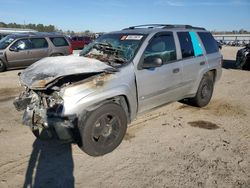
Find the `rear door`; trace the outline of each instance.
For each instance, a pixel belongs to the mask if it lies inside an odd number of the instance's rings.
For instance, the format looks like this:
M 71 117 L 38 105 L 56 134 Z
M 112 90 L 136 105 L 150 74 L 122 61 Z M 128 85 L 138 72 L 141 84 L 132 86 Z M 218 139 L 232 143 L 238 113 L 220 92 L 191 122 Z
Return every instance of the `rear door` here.
M 217 68 L 221 66 L 221 61 L 222 57 L 219 51 L 218 45 L 217 44 L 215 40 L 210 32 L 198 32 L 198 34 L 202 42 L 206 52 L 206 60 L 208 63 L 210 69 Z
M 48 56 L 48 51 L 49 51 L 48 47 L 48 43 L 46 39 L 42 37 L 40 38 L 32 38 L 30 39 L 32 47 L 30 51 L 30 54 L 33 60 L 32 59 L 32 63 L 37 61 L 43 58 Z
M 177 99 L 179 97 L 181 88 L 179 86 L 181 82 L 182 78 L 182 67 L 181 62 L 177 61 L 175 40 L 172 32 L 163 32 L 155 35 L 151 40 L 145 50 L 140 62 L 136 75 L 138 94 L 139 107 L 138 111 L 140 112 L 151 109 L 158 106 Z M 163 66 L 148 69 L 142 68 L 144 60 L 150 57 L 154 57 L 161 58 L 163 62 Z
M 26 39 L 20 39 L 15 42 L 6 50 L 6 56 L 8 63 L 10 67 L 23 67 L 27 66 L 33 62 L 33 58 L 30 52 L 32 46 L 30 41 L 27 37 Z
M 191 32 L 185 31 L 179 31 L 181 32 L 177 32 L 179 43 L 181 55 L 180 60 L 182 62 L 183 68 L 183 77 L 182 84 L 184 88 L 183 98 L 186 95 L 194 93 L 192 92 L 193 88 L 200 74 L 203 70 L 203 69 L 207 69 L 208 65 L 206 61 L 201 43 L 196 33 L 192 31 Z

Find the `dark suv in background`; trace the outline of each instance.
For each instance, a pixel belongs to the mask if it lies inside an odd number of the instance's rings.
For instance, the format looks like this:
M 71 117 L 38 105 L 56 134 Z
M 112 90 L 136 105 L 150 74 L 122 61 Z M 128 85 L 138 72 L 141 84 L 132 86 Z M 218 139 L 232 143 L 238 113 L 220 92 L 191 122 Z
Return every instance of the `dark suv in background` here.
M 72 36 L 74 37 L 70 37 L 70 42 L 72 46 L 73 50 L 82 49 L 83 49 L 85 45 L 87 45 L 92 42 L 92 39 L 90 37 L 86 36 Z
M 52 56 L 60 56 L 72 54 L 73 51 L 69 42 L 64 35 L 52 33 L 45 33 L 35 32 L 37 33 L 13 34 L 9 35 L 0 40 L 0 73 L 7 69 L 20 68 L 26 67 L 39 60 L 45 57 Z
M 236 58 L 236 67 L 240 69 L 246 70 L 250 70 L 250 43 L 246 45 L 245 48 L 238 50 Z

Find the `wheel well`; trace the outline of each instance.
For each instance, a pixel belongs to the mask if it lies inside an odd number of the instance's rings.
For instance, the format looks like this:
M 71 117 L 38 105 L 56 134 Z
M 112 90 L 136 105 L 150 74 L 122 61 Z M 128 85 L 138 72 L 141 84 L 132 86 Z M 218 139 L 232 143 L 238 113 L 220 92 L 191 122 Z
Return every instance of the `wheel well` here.
M 211 74 L 212 74 L 214 83 L 216 80 L 217 72 L 216 74 L 216 69 L 212 69 L 214 70 L 211 70 L 206 73 Z
M 0 60 L 0 64 L 2 61 L 3 65 L 3 69 L 0 71 L 5 71 L 7 67 L 6 63 L 1 59 Z
M 125 112 L 127 117 L 127 122 L 130 123 L 131 121 L 130 115 L 131 111 L 130 113 L 130 108 L 127 97 L 125 95 L 121 95 L 119 96 L 118 96 L 111 98 L 112 101 L 120 105 L 121 105 Z
M 127 97 L 124 95 L 118 95 L 120 96 L 116 96 L 105 100 L 97 103 L 91 106 L 86 109 L 85 108 L 86 112 L 90 112 L 109 102 L 113 102 L 119 104 L 124 110 L 126 114 L 127 118 L 127 122 L 130 123 L 131 121 L 131 116 L 130 118 L 131 113 L 129 103 Z
M 61 53 L 53 53 L 49 56 L 53 56 L 51 57 L 56 56 L 63 56 L 63 54 Z

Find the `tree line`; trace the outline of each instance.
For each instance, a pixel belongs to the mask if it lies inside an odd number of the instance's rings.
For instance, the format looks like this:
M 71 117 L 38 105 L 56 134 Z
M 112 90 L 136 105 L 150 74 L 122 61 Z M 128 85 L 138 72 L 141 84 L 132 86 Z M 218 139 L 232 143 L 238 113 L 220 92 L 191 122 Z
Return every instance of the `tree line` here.
M 18 24 L 14 22 L 15 23 L 8 23 L 0 22 L 0 28 L 16 28 L 27 29 L 31 29 L 36 30 L 40 32 L 56 32 L 57 30 L 55 26 L 54 25 L 50 25 L 36 24 Z
M 0 22 L 0 28 L 14 28 L 31 29 L 36 30 L 40 32 L 57 32 L 72 36 L 77 35 L 85 35 L 90 36 L 94 35 L 94 33 L 88 30 L 87 30 L 80 32 L 76 32 L 68 30 L 66 31 L 62 31 L 61 29 L 57 29 L 56 26 L 52 25 L 34 24 L 28 23 L 30 24 L 18 24 L 14 22 L 15 23 L 8 23 Z M 250 31 L 245 30 L 243 29 L 239 29 L 241 30 L 225 31 L 210 31 L 214 34 L 250 34 Z
M 18 24 L 14 22 L 15 23 L 8 23 L 0 22 L 0 28 L 13 28 L 28 29 L 32 29 L 41 32 L 56 32 L 71 36 L 78 35 L 90 36 L 92 37 L 96 34 L 88 30 L 83 31 L 79 32 L 75 32 L 72 30 L 63 31 L 63 30 L 56 28 L 56 26 L 52 25 L 34 24 L 28 23 L 30 24 Z

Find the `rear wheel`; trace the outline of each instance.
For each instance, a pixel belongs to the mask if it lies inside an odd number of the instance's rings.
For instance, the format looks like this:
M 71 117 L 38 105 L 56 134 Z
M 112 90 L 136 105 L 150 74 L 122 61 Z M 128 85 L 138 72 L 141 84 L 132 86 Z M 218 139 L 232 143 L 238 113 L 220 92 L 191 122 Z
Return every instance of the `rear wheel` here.
M 242 67 L 243 70 L 250 70 L 250 57 L 248 58 L 246 58 L 245 63 Z
M 103 105 L 97 109 L 93 111 L 88 114 L 86 119 L 79 123 L 79 129 L 81 137 L 81 142 L 80 147 L 83 151 L 92 156 L 100 156 L 108 153 L 112 151 L 117 147 L 118 147 L 122 140 L 126 132 L 127 126 L 127 117 L 125 112 L 121 106 L 115 103 L 108 103 Z
M 59 53 L 55 53 L 50 55 L 52 57 L 60 56 L 62 56 L 64 55 Z
M 195 97 L 190 99 L 189 100 L 190 103 L 195 106 L 199 107 L 203 107 L 207 105 L 210 101 L 213 93 L 214 86 L 214 82 L 213 73 L 211 72 L 207 72 L 203 77 L 201 81 Z
M 0 60 L 0 72 L 4 72 L 6 70 L 6 66 L 4 62 Z

